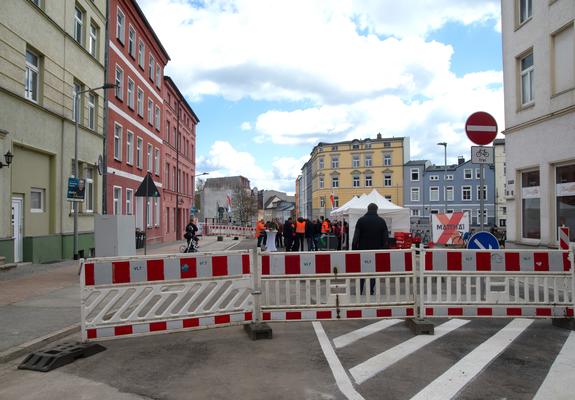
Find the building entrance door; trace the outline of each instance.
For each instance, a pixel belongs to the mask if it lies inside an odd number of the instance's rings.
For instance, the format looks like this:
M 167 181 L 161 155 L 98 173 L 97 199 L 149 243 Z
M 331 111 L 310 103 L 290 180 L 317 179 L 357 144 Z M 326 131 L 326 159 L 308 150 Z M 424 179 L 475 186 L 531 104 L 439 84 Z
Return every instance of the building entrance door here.
M 12 197 L 12 221 L 14 244 L 14 262 L 22 262 L 23 258 L 23 197 Z

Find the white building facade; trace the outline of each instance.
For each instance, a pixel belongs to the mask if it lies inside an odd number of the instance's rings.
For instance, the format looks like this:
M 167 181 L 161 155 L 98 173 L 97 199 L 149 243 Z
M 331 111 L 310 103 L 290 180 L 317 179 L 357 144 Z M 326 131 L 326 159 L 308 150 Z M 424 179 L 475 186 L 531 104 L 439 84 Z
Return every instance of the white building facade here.
M 566 225 L 571 228 L 571 242 L 575 237 L 575 3 L 571 0 L 539 1 L 531 0 L 502 0 L 502 27 L 505 107 L 506 190 L 507 207 L 507 240 L 518 243 L 544 246 L 557 244 L 557 226 Z

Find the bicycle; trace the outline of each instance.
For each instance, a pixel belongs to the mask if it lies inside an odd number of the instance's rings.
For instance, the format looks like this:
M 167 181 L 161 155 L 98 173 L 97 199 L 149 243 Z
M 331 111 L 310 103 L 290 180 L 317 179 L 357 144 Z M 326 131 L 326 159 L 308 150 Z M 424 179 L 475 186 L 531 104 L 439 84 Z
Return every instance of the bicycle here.
M 187 243 L 180 246 L 179 251 L 182 253 L 191 253 L 198 252 L 199 250 L 199 238 L 198 236 L 194 236 Z

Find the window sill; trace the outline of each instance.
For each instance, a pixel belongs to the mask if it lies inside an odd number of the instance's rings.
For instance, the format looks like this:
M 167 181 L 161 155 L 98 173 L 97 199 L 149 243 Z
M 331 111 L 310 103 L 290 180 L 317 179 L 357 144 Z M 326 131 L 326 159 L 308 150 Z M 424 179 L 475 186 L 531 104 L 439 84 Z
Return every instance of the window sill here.
M 533 101 L 528 103 L 520 105 L 517 111 L 518 112 L 520 112 L 531 109 L 532 108 L 535 106 L 535 102 Z
M 530 16 L 530 17 L 523 21 L 518 23 L 516 26 L 514 30 L 515 32 L 522 28 L 524 26 L 532 20 L 533 16 Z

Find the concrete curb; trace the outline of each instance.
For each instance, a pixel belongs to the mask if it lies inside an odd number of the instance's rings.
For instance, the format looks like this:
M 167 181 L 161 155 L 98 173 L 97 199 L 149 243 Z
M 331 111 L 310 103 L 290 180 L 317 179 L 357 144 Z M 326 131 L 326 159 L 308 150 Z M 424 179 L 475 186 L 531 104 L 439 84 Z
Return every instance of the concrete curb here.
M 28 342 L 15 346 L 11 349 L 0 353 L 0 363 L 6 363 L 24 355 L 29 352 L 39 349 L 50 343 L 54 342 L 60 339 L 80 331 L 80 324 L 75 324 L 48 334 L 39 338 L 34 339 Z

